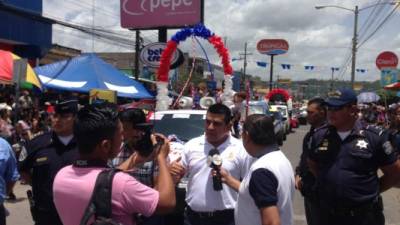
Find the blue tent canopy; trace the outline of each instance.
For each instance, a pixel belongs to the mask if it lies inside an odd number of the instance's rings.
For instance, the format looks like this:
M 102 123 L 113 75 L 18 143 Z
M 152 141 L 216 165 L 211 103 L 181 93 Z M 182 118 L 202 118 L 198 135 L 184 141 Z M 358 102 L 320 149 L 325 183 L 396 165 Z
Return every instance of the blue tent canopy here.
M 90 53 L 91 54 L 83 54 L 80 56 L 70 59 L 39 67 L 34 69 L 40 80 L 45 88 L 88 93 L 91 89 L 116 90 L 119 97 L 124 97 L 141 99 L 148 98 L 154 98 L 144 87 L 141 83 L 131 79 L 115 68 L 111 65 L 105 62 L 94 54 Z

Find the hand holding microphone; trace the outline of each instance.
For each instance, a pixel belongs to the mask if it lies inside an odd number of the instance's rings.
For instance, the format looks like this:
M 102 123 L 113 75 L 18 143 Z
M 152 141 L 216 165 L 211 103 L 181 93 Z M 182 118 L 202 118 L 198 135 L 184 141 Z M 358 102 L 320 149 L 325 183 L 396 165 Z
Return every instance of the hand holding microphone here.
M 220 170 L 222 163 L 222 158 L 220 155 L 218 150 L 216 149 L 211 149 L 208 155 L 208 163 L 211 168 L 217 172 L 215 173 L 217 174 L 213 175 L 213 189 L 216 191 L 221 191 L 222 189 L 222 182 Z

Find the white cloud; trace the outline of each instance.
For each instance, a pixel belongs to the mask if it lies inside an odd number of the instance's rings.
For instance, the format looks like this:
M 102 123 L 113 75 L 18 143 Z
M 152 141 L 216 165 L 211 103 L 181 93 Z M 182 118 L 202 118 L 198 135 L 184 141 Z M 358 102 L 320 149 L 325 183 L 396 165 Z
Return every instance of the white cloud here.
M 270 71 L 256 66 L 255 61 L 269 61 L 269 57 L 258 53 L 255 48 L 258 41 L 267 38 L 282 38 L 288 40 L 290 47 L 287 54 L 276 57 L 275 73 L 288 78 L 297 79 L 318 78 L 331 79 L 331 67 L 339 67 L 343 66 L 351 50 L 351 41 L 353 33 L 353 24 L 354 16 L 352 12 L 335 8 L 315 9 L 315 5 L 337 5 L 352 9 L 359 3 L 360 10 L 377 2 L 370 0 L 361 2 L 354 0 L 343 1 L 339 0 L 300 0 L 296 1 L 290 0 L 205 0 L 205 25 L 220 36 L 226 38 L 231 57 L 237 57 L 244 51 L 244 43 L 248 42 L 248 51 L 253 54 L 248 57 L 249 61 L 247 71 L 252 74 L 266 78 Z M 396 28 L 400 21 L 398 10 L 381 30 L 376 33 L 369 41 L 358 50 L 357 59 L 357 68 L 368 69 L 366 74 L 356 74 L 356 80 L 375 80 L 379 78 L 379 73 L 375 65 L 375 58 L 380 52 L 390 50 L 400 55 L 400 36 Z M 63 1 L 49 0 L 44 0 L 44 14 L 68 22 L 92 26 L 92 1 L 67 0 Z M 110 1 L 102 0 L 95 0 L 95 26 L 115 31 L 134 41 L 134 33 L 121 28 L 119 20 L 120 11 L 119 0 Z M 92 37 L 85 34 L 56 26 L 53 41 L 59 44 L 92 52 Z M 377 17 L 380 22 L 391 10 L 394 6 L 382 5 L 376 8 L 372 7 L 368 10 L 361 10 L 359 20 L 359 29 L 370 18 Z M 132 51 L 132 47 L 122 47 L 117 43 L 103 42 L 95 37 L 94 51 Z M 180 48 L 198 56 L 203 57 L 201 50 L 197 47 L 195 52 L 191 51 L 193 43 L 189 40 L 179 46 Z M 202 42 L 211 60 L 216 63 L 220 61 L 216 53 L 209 44 Z M 156 31 L 144 31 L 145 42 L 148 43 L 157 39 Z M 280 63 L 292 64 L 294 68 L 288 71 L 280 69 Z M 316 65 L 314 72 L 305 72 L 303 65 Z M 232 63 L 235 69 L 240 70 L 244 62 L 238 61 Z M 350 79 L 350 67 L 348 67 L 347 72 L 338 79 Z M 375 29 L 377 22 L 371 25 L 369 33 Z M 361 41 L 367 36 L 364 31 L 360 35 Z M 170 30 L 169 35 L 173 34 L 177 30 Z

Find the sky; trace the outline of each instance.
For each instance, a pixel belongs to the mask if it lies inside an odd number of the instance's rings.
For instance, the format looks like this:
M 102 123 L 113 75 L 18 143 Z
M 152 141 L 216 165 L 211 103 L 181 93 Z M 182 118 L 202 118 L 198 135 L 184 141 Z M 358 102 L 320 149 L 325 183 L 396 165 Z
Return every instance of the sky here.
M 249 56 L 248 57 L 247 74 L 259 76 L 264 80 L 269 79 L 269 68 L 258 67 L 256 61 L 269 62 L 270 56 L 259 54 L 256 48 L 257 42 L 263 39 L 285 39 L 289 44 L 289 51 L 285 54 L 274 57 L 274 76 L 294 80 L 303 80 L 312 78 L 321 79 L 331 79 L 332 74 L 331 67 L 340 67 L 339 71 L 333 72 L 334 79 L 343 80 L 350 80 L 351 62 L 350 56 L 354 25 L 354 15 L 352 11 L 331 7 L 317 10 L 314 6 L 331 5 L 352 9 L 358 4 L 360 11 L 358 21 L 358 42 L 363 44 L 357 48 L 356 69 L 362 69 L 366 72 L 356 72 L 355 81 L 374 81 L 380 78 L 380 73 L 375 64 L 376 58 L 382 51 L 391 51 L 400 56 L 400 34 L 399 30 L 400 18 L 400 7 L 386 3 L 393 2 L 386 0 L 323 0 L 319 1 L 311 0 L 205 0 L 204 17 L 204 23 L 211 31 L 225 39 L 231 58 L 239 58 L 244 51 L 244 46 L 247 42 Z M 43 16 L 67 22 L 110 31 L 134 42 L 135 32 L 120 27 L 120 0 L 115 0 L 43 0 Z M 59 25 L 53 25 L 53 43 L 82 50 L 84 52 L 132 52 L 134 48 L 116 41 L 105 41 Z M 192 56 L 205 58 L 197 44 L 189 39 L 178 47 Z M 217 54 L 210 44 L 202 42 L 208 56 L 213 63 L 219 64 L 220 60 Z M 157 41 L 157 31 L 142 31 L 145 44 Z M 236 60 L 231 63 L 235 70 L 243 69 L 243 60 Z M 280 64 L 291 64 L 290 70 L 283 70 Z M 179 30 L 168 30 L 169 37 Z M 304 66 L 314 66 L 314 70 L 305 70 Z M 158 0 L 139 0 L 143 1 L 160 1 Z M 386 22 L 379 26 L 385 18 Z M 375 34 L 370 35 L 379 27 Z M 386 17 L 394 10 L 391 16 Z

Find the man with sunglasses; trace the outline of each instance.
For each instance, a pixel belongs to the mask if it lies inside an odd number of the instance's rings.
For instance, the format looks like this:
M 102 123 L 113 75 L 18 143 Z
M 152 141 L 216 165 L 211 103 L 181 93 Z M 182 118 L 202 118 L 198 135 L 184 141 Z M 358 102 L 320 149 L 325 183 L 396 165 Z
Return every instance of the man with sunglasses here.
M 308 163 L 312 172 L 317 180 L 318 199 L 320 204 L 321 216 L 321 224 L 328 225 L 348 225 L 352 224 L 375 225 L 383 225 L 385 220 L 383 213 L 383 204 L 379 194 L 397 184 L 400 179 L 400 163 L 385 131 L 375 126 L 363 126 L 358 117 L 357 97 L 354 91 L 350 89 L 340 89 L 330 94 L 326 102 L 328 111 L 327 116 L 329 125 L 313 134 Z M 384 174 L 379 177 L 377 172 L 379 168 Z
M 38 136 L 28 142 L 19 155 L 19 168 L 22 178 L 27 182 L 32 185 L 32 189 L 33 197 L 29 195 L 31 204 L 31 212 L 36 225 L 63 225 L 59 217 L 53 202 L 53 193 L 52 188 L 54 179 L 58 171 L 62 168 L 73 163 L 78 158 L 78 151 L 76 142 L 73 133 L 73 123 L 78 110 L 77 100 L 69 99 L 58 103 L 55 108 L 55 113 L 52 117 L 52 131 Z

